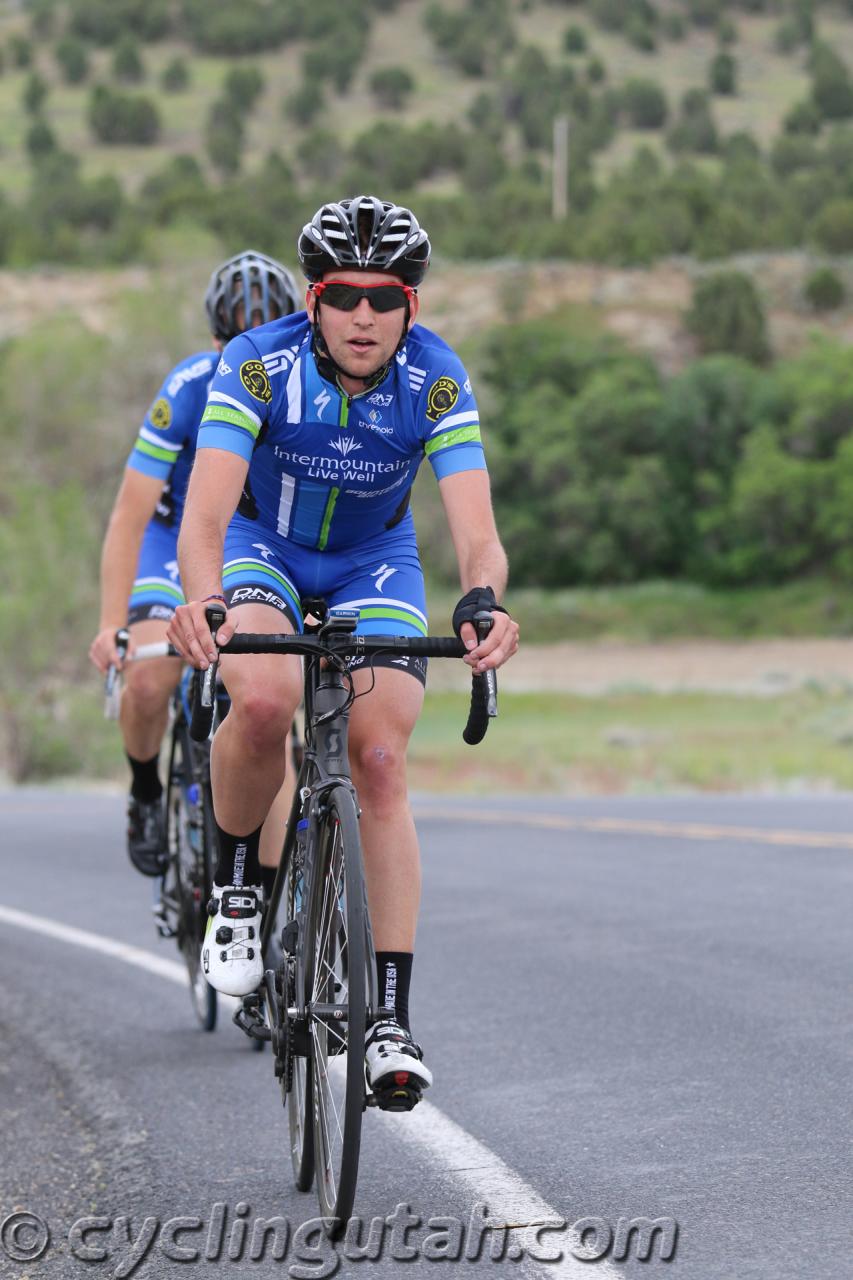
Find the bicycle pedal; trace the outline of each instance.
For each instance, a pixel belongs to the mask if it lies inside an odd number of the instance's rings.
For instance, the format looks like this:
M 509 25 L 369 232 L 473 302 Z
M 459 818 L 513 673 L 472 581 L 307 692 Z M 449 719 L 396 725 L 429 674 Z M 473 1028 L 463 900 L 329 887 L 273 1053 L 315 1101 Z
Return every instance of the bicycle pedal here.
M 264 1021 L 260 1014 L 257 993 L 244 998 L 233 1014 L 232 1022 L 252 1040 L 267 1041 L 271 1039 L 271 1031 Z
M 381 1110 L 391 1112 L 410 1112 L 422 1098 L 422 1090 L 418 1085 L 408 1083 L 401 1085 L 395 1083 L 374 1089 L 372 1097 L 374 1101 L 368 1098 L 368 1105 L 375 1105 Z

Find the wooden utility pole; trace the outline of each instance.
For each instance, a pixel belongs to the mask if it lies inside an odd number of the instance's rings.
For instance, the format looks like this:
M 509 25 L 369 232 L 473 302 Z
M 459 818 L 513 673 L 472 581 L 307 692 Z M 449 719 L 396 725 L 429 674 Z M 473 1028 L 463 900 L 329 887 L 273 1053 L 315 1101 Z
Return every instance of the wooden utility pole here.
M 569 120 L 567 115 L 559 115 L 554 118 L 553 127 L 552 201 L 552 216 L 555 221 L 564 220 L 568 214 L 569 135 Z

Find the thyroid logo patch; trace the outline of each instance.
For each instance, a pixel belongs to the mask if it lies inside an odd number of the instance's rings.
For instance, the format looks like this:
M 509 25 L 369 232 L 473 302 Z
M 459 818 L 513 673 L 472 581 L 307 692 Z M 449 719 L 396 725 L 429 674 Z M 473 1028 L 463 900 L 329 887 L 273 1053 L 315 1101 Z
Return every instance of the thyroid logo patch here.
M 240 378 L 243 385 L 253 397 L 266 404 L 270 403 L 272 397 L 270 381 L 263 363 L 258 360 L 251 360 L 243 363 L 240 367 Z
M 459 393 L 458 384 L 451 378 L 445 376 L 438 379 L 431 387 L 428 394 L 426 415 L 429 420 L 434 422 L 456 404 Z
M 168 429 L 172 420 L 172 412 L 170 403 L 166 398 L 162 397 L 155 401 L 150 411 L 149 416 L 152 425 L 155 429 L 164 431 Z

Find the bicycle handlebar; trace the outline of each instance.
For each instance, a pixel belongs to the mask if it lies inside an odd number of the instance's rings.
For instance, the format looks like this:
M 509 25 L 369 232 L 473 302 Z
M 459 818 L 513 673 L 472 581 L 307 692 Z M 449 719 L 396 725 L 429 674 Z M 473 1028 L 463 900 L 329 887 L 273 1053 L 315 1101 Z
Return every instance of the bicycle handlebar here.
M 455 637 L 405 637 L 390 635 L 360 635 L 329 630 L 319 633 L 296 635 L 280 633 L 239 633 L 219 649 L 219 654 L 236 655 L 277 653 L 311 657 L 366 657 L 391 651 L 412 656 L 460 658 L 468 652 L 463 642 Z M 468 719 L 462 737 L 468 745 L 476 745 L 484 738 L 490 719 L 497 715 L 497 684 L 495 671 L 472 675 L 472 695 Z M 217 663 L 204 671 L 201 692 L 193 701 L 190 733 L 194 740 L 203 741 L 209 736 L 214 710 L 213 690 Z M 493 623 L 489 612 L 480 612 L 473 621 L 480 638 L 484 638 Z M 224 619 L 224 612 L 209 608 L 208 619 L 213 636 Z
M 128 662 L 164 657 L 181 657 L 180 653 L 171 643 L 164 641 L 138 646 L 128 658 L 127 652 L 131 641 L 128 629 L 122 628 L 116 632 L 116 646 L 123 665 Z M 123 669 L 111 663 L 106 672 L 104 691 L 105 695 L 104 714 L 106 719 L 118 719 L 120 696 L 120 677 Z

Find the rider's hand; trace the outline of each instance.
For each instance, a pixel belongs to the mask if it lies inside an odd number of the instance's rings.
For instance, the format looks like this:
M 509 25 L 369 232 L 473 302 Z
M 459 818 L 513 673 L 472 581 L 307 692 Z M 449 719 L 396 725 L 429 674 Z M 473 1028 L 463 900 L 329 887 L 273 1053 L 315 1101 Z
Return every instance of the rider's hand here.
M 504 664 L 518 649 L 519 625 L 505 612 L 492 612 L 493 624 L 487 637 L 478 643 L 475 627 L 469 622 L 463 623 L 460 629 L 460 637 L 469 649 L 462 659 L 472 668 L 474 674 L 481 674 L 489 669 L 496 669 Z
M 206 609 L 212 605 L 225 611 L 225 620 L 218 630 L 216 639 L 220 645 L 226 644 L 232 637 L 237 627 L 221 601 L 193 602 L 178 606 L 167 630 L 167 638 L 190 664 L 201 670 L 205 670 L 218 659 L 217 649 L 206 620 Z
M 129 646 L 125 658 L 121 656 L 116 644 L 117 627 L 108 627 L 102 629 L 97 633 L 90 646 L 89 653 L 90 659 L 102 674 L 106 674 L 110 666 L 115 666 L 118 670 L 122 670 L 127 657 L 132 653 L 133 645 Z
M 519 626 L 498 603 L 490 586 L 472 588 L 458 603 L 453 613 L 453 629 L 469 650 L 464 659 L 476 674 L 502 666 L 518 649 Z M 487 637 L 479 642 L 472 620 L 476 613 L 483 611 L 491 613 L 493 625 Z

